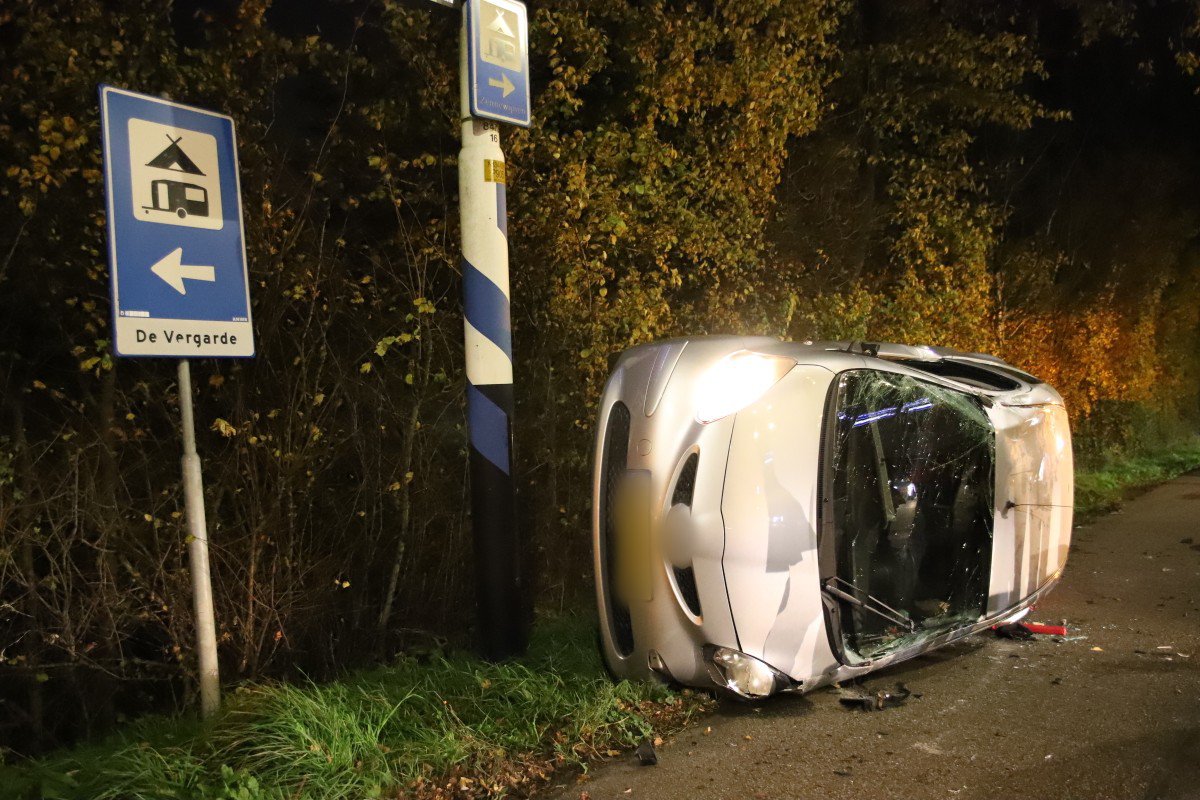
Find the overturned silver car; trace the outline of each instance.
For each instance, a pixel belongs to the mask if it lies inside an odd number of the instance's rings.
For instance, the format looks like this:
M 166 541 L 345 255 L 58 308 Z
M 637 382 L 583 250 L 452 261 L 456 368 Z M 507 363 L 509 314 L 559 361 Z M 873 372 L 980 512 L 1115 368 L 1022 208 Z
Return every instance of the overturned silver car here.
M 1073 508 L 1073 462 L 1067 414 L 1061 396 L 1048 385 L 994 357 L 929 347 L 847 342 L 784 343 L 770 338 L 702 337 L 634 347 L 621 356 L 603 394 L 598 418 L 593 489 L 593 542 L 603 655 L 615 675 L 632 678 L 656 677 L 688 685 L 721 688 L 752 699 L 781 691 L 806 691 L 896 663 L 1019 614 L 1057 583 L 1067 559 Z

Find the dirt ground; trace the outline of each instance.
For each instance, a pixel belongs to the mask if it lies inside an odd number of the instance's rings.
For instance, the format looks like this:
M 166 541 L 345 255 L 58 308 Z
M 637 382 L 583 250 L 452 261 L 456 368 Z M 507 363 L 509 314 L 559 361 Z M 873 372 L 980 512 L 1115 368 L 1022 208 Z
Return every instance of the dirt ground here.
M 1200 473 L 1192 473 L 1129 502 L 1122 511 L 1077 529 L 1063 582 L 1029 618 L 1049 623 L 1066 619 L 1077 641 L 1008 641 L 985 633 L 875 675 L 863 687 L 873 692 L 902 681 L 917 694 L 902 706 L 878 712 L 847 711 L 832 689 L 750 705 L 723 700 L 716 714 L 658 747 L 658 766 L 640 767 L 632 755 L 596 769 L 578 781 L 561 779 L 543 797 L 558 800 L 626 798 L 744 800 L 763 798 L 957 798 L 1039 798 L 1099 800 L 1103 798 L 1200 798 Z

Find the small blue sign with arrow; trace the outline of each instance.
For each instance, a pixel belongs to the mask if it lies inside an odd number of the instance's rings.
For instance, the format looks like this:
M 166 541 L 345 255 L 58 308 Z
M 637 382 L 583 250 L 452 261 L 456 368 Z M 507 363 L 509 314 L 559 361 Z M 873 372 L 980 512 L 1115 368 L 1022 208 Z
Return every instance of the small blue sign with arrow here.
M 526 127 L 531 125 L 531 111 L 528 48 L 528 21 L 526 6 L 518 0 L 468 0 L 467 10 L 468 28 L 468 57 L 471 112 L 473 116 Z
M 113 322 L 114 352 L 120 356 L 215 357 L 253 357 L 254 349 L 234 125 L 228 116 L 109 86 L 100 86 Z

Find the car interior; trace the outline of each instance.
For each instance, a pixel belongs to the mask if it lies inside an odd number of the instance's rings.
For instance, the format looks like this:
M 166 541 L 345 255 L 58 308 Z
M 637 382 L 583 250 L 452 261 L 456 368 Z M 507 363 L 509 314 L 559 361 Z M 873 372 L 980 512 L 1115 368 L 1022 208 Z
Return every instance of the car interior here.
M 825 509 L 830 517 L 823 529 L 834 540 L 821 549 L 834 557 L 833 569 L 823 569 L 826 591 L 835 599 L 843 653 L 849 664 L 867 661 L 978 620 L 985 610 L 992 545 L 995 433 L 977 397 L 898 373 L 859 369 L 840 375 L 826 446 Z

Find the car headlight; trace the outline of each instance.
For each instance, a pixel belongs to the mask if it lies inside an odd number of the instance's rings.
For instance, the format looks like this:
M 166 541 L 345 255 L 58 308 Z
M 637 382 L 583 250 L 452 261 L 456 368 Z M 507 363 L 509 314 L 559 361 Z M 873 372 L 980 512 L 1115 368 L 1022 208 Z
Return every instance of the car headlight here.
M 766 697 L 792 683 L 788 678 L 760 660 L 730 648 L 720 647 L 711 647 L 707 654 L 707 668 L 714 682 L 740 696 L 751 699 Z
M 795 360 L 784 356 L 768 355 L 746 351 L 739 351 L 725 357 L 706 372 L 696 384 L 695 403 L 697 418 L 701 423 L 710 423 L 741 410 L 760 398 L 795 366 Z

